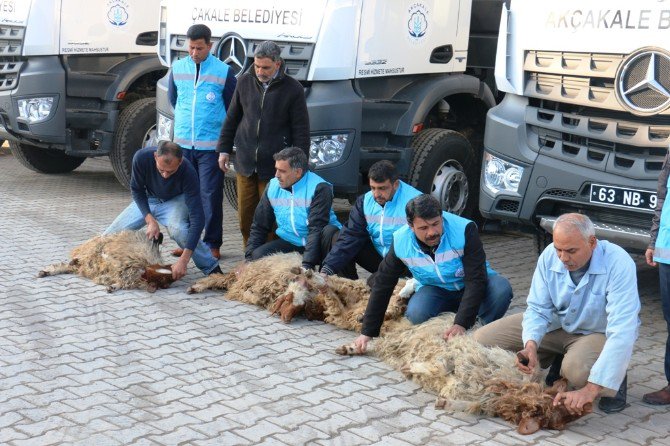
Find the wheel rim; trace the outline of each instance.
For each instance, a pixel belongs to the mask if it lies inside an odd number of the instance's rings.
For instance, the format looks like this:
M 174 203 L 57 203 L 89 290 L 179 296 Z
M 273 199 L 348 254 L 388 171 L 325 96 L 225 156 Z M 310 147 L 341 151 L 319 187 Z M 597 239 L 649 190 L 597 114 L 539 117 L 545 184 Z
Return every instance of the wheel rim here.
M 142 141 L 142 148 L 148 147 L 157 146 L 158 141 L 157 140 L 157 136 L 156 125 L 153 125 L 146 131 Z
M 454 160 L 448 160 L 440 166 L 435 175 L 432 183 L 431 194 L 439 200 L 443 210 L 460 216 L 464 211 L 466 207 L 468 198 L 468 184 L 467 177 L 461 164 Z

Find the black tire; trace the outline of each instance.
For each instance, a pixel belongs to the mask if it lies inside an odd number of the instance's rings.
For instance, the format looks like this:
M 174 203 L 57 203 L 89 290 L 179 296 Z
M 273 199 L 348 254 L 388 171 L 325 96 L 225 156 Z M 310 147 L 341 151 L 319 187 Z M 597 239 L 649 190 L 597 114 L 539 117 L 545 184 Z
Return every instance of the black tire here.
M 238 210 L 237 194 L 236 185 L 236 181 L 234 177 L 230 177 L 226 176 L 224 179 L 224 184 L 223 189 L 224 195 L 230 204 L 233 209 Z
M 130 188 L 130 183 L 133 155 L 141 148 L 151 145 L 155 145 L 156 109 L 156 98 L 144 98 L 129 104 L 120 114 L 112 148 L 110 154 L 110 158 L 115 177 L 126 188 Z
M 539 256 L 544 250 L 548 246 L 553 242 L 553 235 L 540 228 L 539 227 L 536 231 L 534 238 L 534 243 L 536 251 Z
M 67 155 L 62 151 L 58 150 L 41 148 L 14 141 L 10 141 L 9 146 L 15 158 L 25 167 L 36 172 L 48 174 L 59 174 L 71 172 L 82 164 L 86 158 Z
M 412 142 L 413 154 L 409 176 L 409 180 L 412 185 L 425 193 L 429 193 L 438 198 L 444 210 L 473 220 L 480 220 L 478 208 L 479 174 L 477 156 L 468 139 L 456 131 L 441 129 L 426 129 L 418 134 Z

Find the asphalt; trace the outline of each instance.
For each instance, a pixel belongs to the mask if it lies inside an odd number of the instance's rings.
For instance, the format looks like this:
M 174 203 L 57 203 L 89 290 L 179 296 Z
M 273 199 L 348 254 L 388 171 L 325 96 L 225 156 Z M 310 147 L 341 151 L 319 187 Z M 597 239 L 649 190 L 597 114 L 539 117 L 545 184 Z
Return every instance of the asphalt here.
M 568 426 L 565 431 L 541 431 L 528 437 L 517 434 L 513 426 L 498 419 L 459 414 L 450 415 L 432 406 L 435 398 L 374 357 L 341 358 L 332 351 L 356 334 L 300 318 L 288 326 L 258 308 L 226 300 L 219 291 L 187 296 L 186 288 L 201 275 L 191 264 L 188 275 L 171 288 L 152 294 L 141 291 L 119 291 L 109 295 L 104 288 L 77 276 L 60 276 L 38 279 L 35 274 L 45 265 L 65 260 L 71 248 L 102 231 L 129 202 L 130 194 L 117 183 L 106 160 L 88 160 L 72 174 L 46 176 L 24 169 L 8 152 L 0 151 L 0 199 L 3 209 L 0 219 L 0 445 L 234 445 L 238 444 L 401 445 L 600 445 L 669 445 L 670 408 L 648 406 L 641 401 L 642 394 L 665 386 L 662 365 L 666 332 L 658 294 L 658 274 L 638 260 L 638 283 L 643 304 L 641 329 L 629 370 L 629 407 L 619 414 L 605 415 L 597 410 Z M 522 312 L 536 258 L 530 237 L 484 233 L 483 238 L 488 257 L 495 269 L 509 278 L 516 294 L 510 312 Z M 230 269 L 243 257 L 234 211 L 226 204 L 222 269 Z

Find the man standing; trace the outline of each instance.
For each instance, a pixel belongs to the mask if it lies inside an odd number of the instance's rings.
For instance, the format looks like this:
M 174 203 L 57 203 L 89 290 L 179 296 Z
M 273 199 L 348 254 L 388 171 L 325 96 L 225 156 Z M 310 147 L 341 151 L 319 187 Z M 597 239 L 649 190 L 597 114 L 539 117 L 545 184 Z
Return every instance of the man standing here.
M 111 224 L 103 234 L 109 234 L 127 230 L 137 230 L 146 225 L 147 238 L 157 239 L 159 235 L 159 223 L 165 226 L 169 234 L 184 251 L 172 268 L 173 279 L 178 280 L 186 274 L 187 265 L 191 257 L 199 269 L 207 275 L 221 272 L 218 262 L 200 239 L 200 235 L 204 224 L 204 218 L 197 174 L 189 161 L 183 158 L 182 150 L 177 144 L 163 140 L 158 147 L 150 147 L 139 150 L 133 157 L 131 180 L 131 192 L 133 201 Z
M 333 191 L 331 185 L 309 170 L 306 156 L 300 148 L 291 147 L 282 150 L 274 155 L 276 171 L 275 177 L 269 183 L 255 212 L 249 239 L 246 247 L 245 258 L 249 262 L 277 252 L 303 252 L 302 268 L 311 269 L 322 262 L 322 230 L 328 224 L 341 228 L 332 208 Z M 279 238 L 266 243 L 268 235 L 276 223 L 276 234 Z
M 650 233 L 650 244 L 645 254 L 646 262 L 651 266 L 659 266 L 660 291 L 663 313 L 667 326 L 668 336 L 666 342 L 664 365 L 665 375 L 668 385 L 660 390 L 643 395 L 643 401 L 649 404 L 658 405 L 670 405 L 670 205 L 665 202 L 667 197 L 668 183 L 670 176 L 670 153 L 666 155 L 658 181 L 657 203 Z
M 517 366 L 522 372 L 530 374 L 540 365 L 547 367 L 556 355 L 564 355 L 560 372 L 576 390 L 558 393 L 554 400 L 554 405 L 563 404 L 570 413 L 582 413 L 585 403 L 592 403 L 598 395 L 604 395 L 599 402 L 599 408 L 608 413 L 622 411 L 626 406 L 626 372 L 638 334 L 640 305 L 636 277 L 636 267 L 630 256 L 617 245 L 596 239 L 594 227 L 588 216 L 580 214 L 564 214 L 554 223 L 553 242 L 540 255 L 532 280 L 525 312 L 509 316 L 475 331 L 474 338 L 486 346 L 497 346 L 513 351 L 519 351 L 528 361 L 517 361 Z
M 390 298 L 400 276 L 407 267 L 418 284 L 417 290 L 410 298 L 405 315 L 413 324 L 421 323 L 444 312 L 456 312 L 454 324 L 446 329 L 443 336 L 447 340 L 462 334 L 474 324 L 477 316 L 486 324 L 502 317 L 509 306 L 512 296 L 512 290 L 508 280 L 488 267 L 484 250 L 474 222 L 442 211 L 438 199 L 425 193 L 409 201 L 406 206 L 407 225 L 393 233 L 393 243 L 380 265 L 363 319 L 362 333 L 354 342 L 359 353 L 363 353 L 372 337 L 378 336 Z
M 389 251 L 395 231 L 408 224 L 404 208 L 408 201 L 422 193 L 399 179 L 395 166 L 389 160 L 382 160 L 372 165 L 368 172 L 370 191 L 358 198 L 351 210 L 348 221 L 342 229 L 323 263 L 321 272 L 330 275 L 341 273 L 348 278 L 357 279 L 355 263 L 371 273 L 376 272 L 383 258 Z M 338 236 L 337 228 L 329 226 L 325 229 L 333 236 Z
M 275 173 L 273 155 L 285 148 L 292 146 L 300 148 L 307 154 L 310 145 L 309 130 L 309 120 L 303 88 L 301 84 L 286 74 L 284 64 L 280 56 L 281 50 L 275 42 L 267 41 L 258 45 L 254 53 L 254 63 L 253 70 L 240 76 L 228 113 L 220 134 L 216 150 L 220 153 L 218 161 L 222 171 L 227 172 L 229 165 L 229 158 L 235 145 L 236 149 L 235 163 L 239 223 L 245 247 L 248 241 L 254 213 L 265 188 Z
M 213 256 L 219 260 L 222 241 L 222 227 L 223 173 L 218 166 L 218 155 L 215 151 L 218 136 L 234 91 L 236 82 L 233 72 L 228 66 L 211 54 L 211 31 L 206 25 L 197 24 L 190 27 L 187 32 L 189 52 L 190 57 L 183 58 L 174 63 L 170 71 L 168 97 L 174 108 L 175 117 L 174 128 L 174 141 L 184 149 L 184 157 L 190 161 L 198 175 L 199 185 L 205 217 L 205 229 L 203 240 L 209 247 Z M 181 256 L 181 250 L 174 250 L 173 255 Z

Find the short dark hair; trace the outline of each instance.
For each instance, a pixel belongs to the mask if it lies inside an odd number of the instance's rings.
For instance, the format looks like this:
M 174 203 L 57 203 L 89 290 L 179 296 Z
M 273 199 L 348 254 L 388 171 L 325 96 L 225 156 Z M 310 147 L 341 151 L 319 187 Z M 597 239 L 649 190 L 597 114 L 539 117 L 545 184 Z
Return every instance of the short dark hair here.
M 304 151 L 297 147 L 288 147 L 273 155 L 273 159 L 276 161 L 283 160 L 288 161 L 289 165 L 292 169 L 302 168 L 303 174 L 307 172 L 308 168 L 308 162 L 307 157 Z
M 264 41 L 257 46 L 254 51 L 254 57 L 262 59 L 265 58 L 269 58 L 274 62 L 281 61 L 281 49 L 275 42 L 271 41 Z
M 202 39 L 204 39 L 206 44 L 209 44 L 211 40 L 211 31 L 209 27 L 203 24 L 195 24 L 188 28 L 187 33 L 187 38 L 192 41 Z
M 393 163 L 387 160 L 382 160 L 375 163 L 369 168 L 368 173 L 368 178 L 373 181 L 377 183 L 383 183 L 387 180 L 390 180 L 393 184 L 398 178 L 398 173 Z
M 410 200 L 407 204 L 405 210 L 408 224 L 413 226 L 414 219 L 418 217 L 426 220 L 435 218 L 442 215 L 442 211 L 440 203 L 438 199 L 429 194 L 422 194 Z
M 171 156 L 176 158 L 181 159 L 183 155 L 183 151 L 181 147 L 177 144 L 173 142 L 169 141 L 160 141 L 156 151 L 156 155 L 160 157 L 163 156 Z

